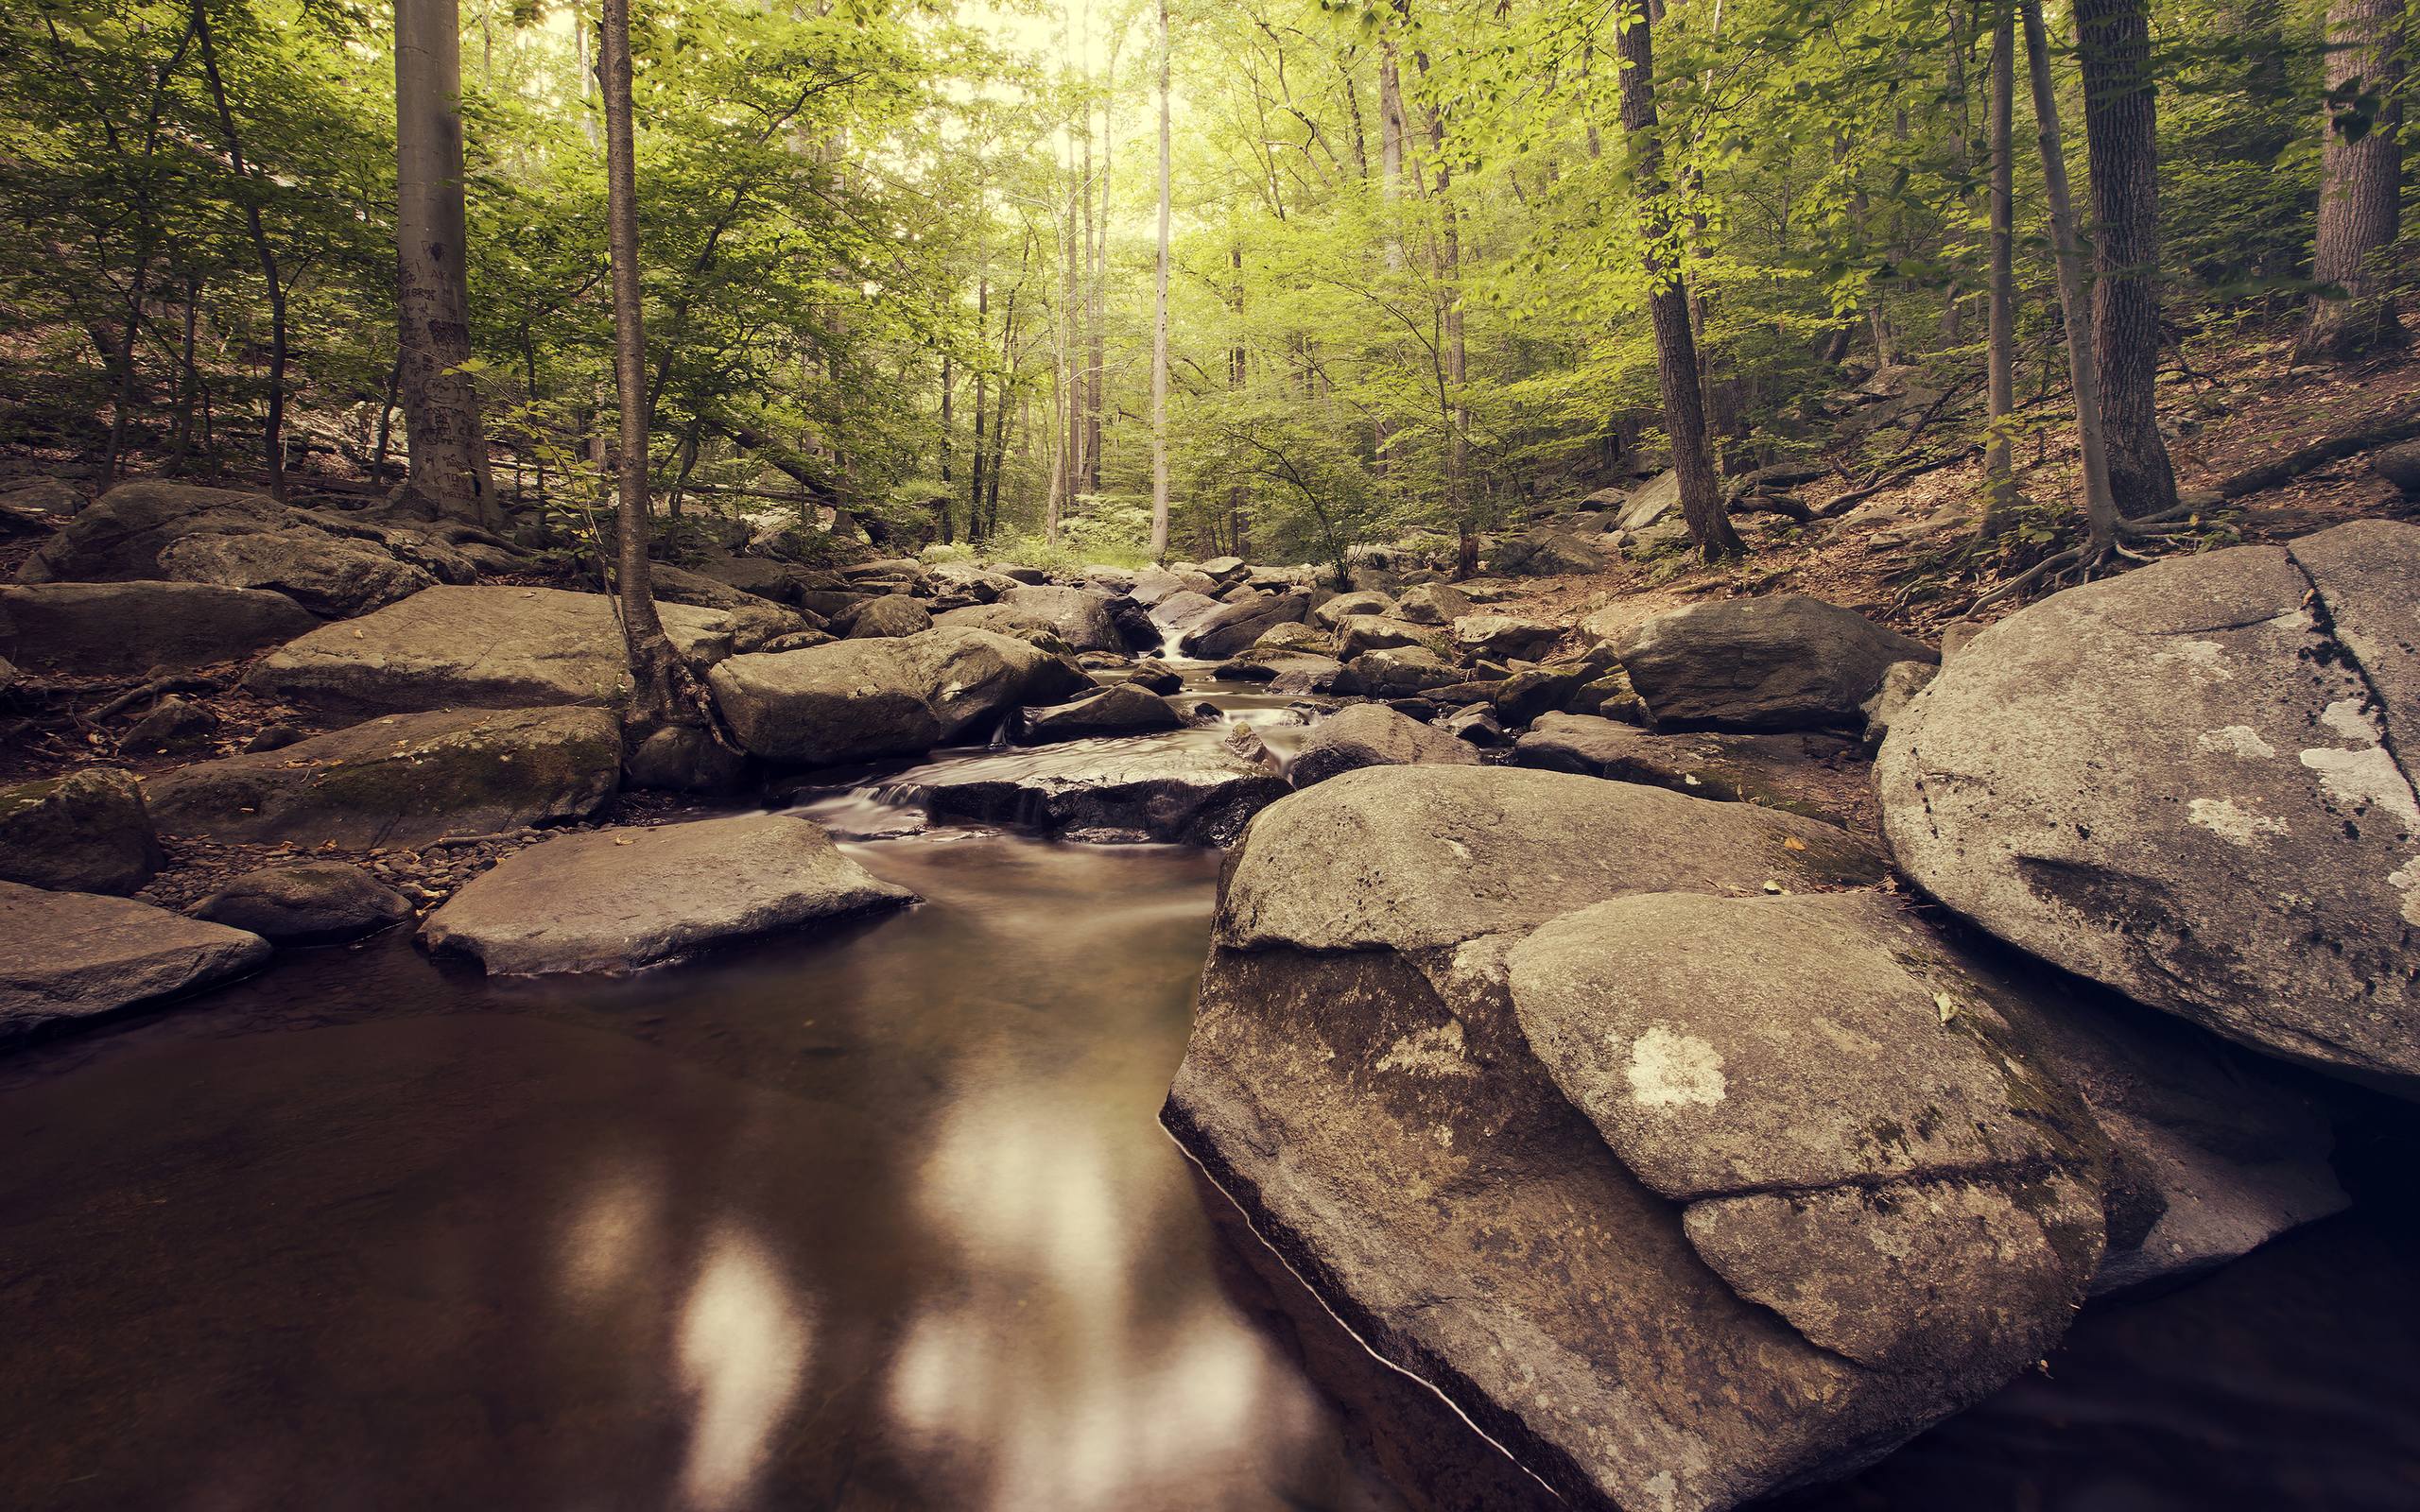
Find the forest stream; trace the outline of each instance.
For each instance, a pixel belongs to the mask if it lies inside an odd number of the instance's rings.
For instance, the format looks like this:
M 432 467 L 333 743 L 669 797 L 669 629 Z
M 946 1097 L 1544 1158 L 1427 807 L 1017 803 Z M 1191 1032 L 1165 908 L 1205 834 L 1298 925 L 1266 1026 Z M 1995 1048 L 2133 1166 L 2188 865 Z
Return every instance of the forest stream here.
M 0 1074 L 0 1281 L 17 1355 L 47 1368 L 0 1371 L 0 1503 L 68 1508 L 1396 1508 L 1376 1466 L 1392 1428 L 1305 1371 L 1305 1342 L 1239 1254 L 1236 1221 L 1155 1121 L 1184 1044 L 1220 859 L 1213 850 L 1048 842 L 995 829 L 916 823 L 910 789 L 872 780 L 804 800 L 859 861 L 927 900 L 911 911 L 625 976 L 499 980 L 423 955 L 401 930 L 356 946 L 282 954 L 267 971 L 175 1011 L 32 1049 Z M 2377 1202 L 2297 1233 L 2193 1286 L 2091 1309 L 2040 1371 L 1807 1504 L 1830 1508 L 2167 1509 L 2407 1506 L 2420 1501 L 2420 1416 L 2407 1370 L 2420 1351 L 2420 1254 L 2409 1202 Z M 1302 716 L 1266 694 L 1201 692 L 1282 749 Z M 2394 1132 L 2344 1155 L 2356 1194 L 2411 1147 Z M 1016 762 L 1017 752 L 969 751 L 946 762 Z

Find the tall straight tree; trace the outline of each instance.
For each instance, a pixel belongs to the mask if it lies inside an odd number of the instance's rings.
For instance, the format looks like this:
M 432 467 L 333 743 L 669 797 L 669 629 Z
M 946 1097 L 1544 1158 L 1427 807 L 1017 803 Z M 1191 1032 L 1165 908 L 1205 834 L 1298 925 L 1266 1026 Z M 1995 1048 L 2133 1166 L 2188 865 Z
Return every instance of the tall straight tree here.
M 1663 172 L 1648 0 L 1624 0 L 1617 39 L 1620 116 L 1629 153 L 1650 286 L 1649 304 L 1668 434 L 1680 488 L 1683 520 L 1693 541 L 1708 559 L 1742 553 L 1745 546 L 1728 517 L 1710 454 L 1686 289 L 1679 261 L 1677 230 Z
M 2014 474 L 2010 428 L 2014 416 L 2014 0 L 1994 0 L 1989 71 L 1989 141 L 1990 145 L 1989 242 L 1990 275 L 1987 348 L 1987 432 L 1985 449 L 1986 500 L 1982 533 L 1995 536 L 2011 523 L 2018 499 Z
M 458 5 L 456 0 L 397 0 L 395 40 L 398 194 L 397 235 L 402 396 L 410 455 L 405 501 L 420 512 L 493 527 L 501 524 L 501 507 L 492 481 L 475 387 L 463 365 L 471 358 Z
M 2403 0 L 2332 0 L 2327 11 L 2328 50 L 2325 73 L 2330 97 L 2312 268 L 2312 279 L 2321 285 L 2297 349 L 2302 357 L 2342 361 L 2396 342 L 2403 336 L 2381 260 L 2399 235 L 2400 150 Z
M 624 715 L 631 750 L 668 730 L 692 767 L 717 747 L 703 695 L 669 643 L 652 595 L 646 357 L 636 209 L 629 0 L 602 0 L 599 55 L 607 147 L 608 237 L 619 420 L 617 479 L 617 597 L 633 688 Z
M 2130 518 L 2165 511 L 2176 504 L 2175 473 L 2159 429 L 2153 397 L 2160 341 L 2160 252 L 2154 80 L 2151 67 L 2149 0 L 2076 0 L 2094 222 L 2094 351 L 2112 495 L 2120 512 Z
M 2083 258 L 2073 212 L 2048 43 L 2039 0 L 2019 0 L 2028 55 L 2039 153 L 2042 161 L 2053 236 L 2071 385 L 2076 407 L 2086 515 L 2094 546 L 2106 547 L 2116 542 L 2120 519 L 2111 494 L 2101 421 Z
M 1165 560 L 1168 545 L 1170 504 L 1167 426 L 1168 374 L 1169 282 L 1171 206 L 1170 40 L 1168 0 L 1158 0 L 1158 189 L 1151 410 L 1152 444 L 1152 503 L 1150 553 L 1153 562 Z

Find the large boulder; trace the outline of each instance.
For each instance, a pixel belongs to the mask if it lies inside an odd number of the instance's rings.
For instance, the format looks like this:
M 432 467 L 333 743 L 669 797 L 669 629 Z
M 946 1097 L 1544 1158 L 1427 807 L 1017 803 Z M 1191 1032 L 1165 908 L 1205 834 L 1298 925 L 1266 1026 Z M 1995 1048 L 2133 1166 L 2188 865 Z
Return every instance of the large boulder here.
M 411 902 L 357 867 L 337 862 L 302 862 L 258 869 L 238 877 L 199 901 L 190 911 L 194 918 L 254 934 L 278 945 L 331 944 L 354 939 L 390 927 L 413 917 Z
M 1250 594 L 1201 617 L 1185 631 L 1179 644 L 1184 654 L 1208 660 L 1219 660 L 1236 655 L 1251 646 L 1262 634 L 1276 625 L 1302 621 L 1310 610 L 1310 593 L 1298 592 Z
M 0 881 L 0 1040 L 104 1014 L 223 980 L 255 969 L 268 958 L 271 947 L 258 936 L 183 917 L 129 899 L 48 890 Z
M 1162 631 L 1166 644 L 1179 646 L 1184 634 L 1225 607 L 1217 599 L 1202 592 L 1187 588 L 1171 593 L 1150 606 L 1151 617 Z
M 1080 588 L 1049 586 L 1023 586 L 1002 593 L 998 603 L 1043 625 L 1075 651 L 1125 651 L 1127 643 L 1110 613 L 1110 595 Z
M 436 576 L 378 546 L 313 530 L 284 530 L 224 534 L 192 534 L 172 541 L 156 555 L 161 575 L 168 579 L 277 592 L 320 617 L 346 618 L 368 612 L 436 585 Z
M 718 707 L 735 736 L 749 752 L 771 761 L 818 765 L 922 752 L 994 724 L 1021 704 L 1057 702 L 1087 686 L 1090 679 L 1070 663 L 1020 640 L 978 629 L 942 627 L 897 639 L 847 641 L 803 650 L 733 658 L 716 666 L 709 679 Z
M 1564 633 L 1562 626 L 1517 617 L 1495 614 L 1467 614 L 1456 617 L 1450 627 L 1453 648 L 1466 658 L 1534 660 L 1551 649 Z
M 1512 576 L 1563 576 L 1602 572 L 1612 560 L 1604 551 L 1578 534 L 1547 526 L 1537 526 L 1499 542 L 1488 559 L 1491 572 Z
M 1886 836 L 1900 867 L 1924 890 L 1996 935 L 2065 969 L 2271 1053 L 2420 1096 L 2420 974 L 2411 971 L 2411 941 L 2420 919 L 2420 809 L 2407 755 L 2420 740 L 2420 661 L 2410 584 L 2420 575 L 2420 527 L 2374 521 L 2338 527 L 2282 546 L 2246 546 L 2168 562 L 2052 596 L 1984 630 L 1893 724 L 1875 768 Z
M 1862 730 L 1865 707 L 1894 662 L 1938 661 L 1930 648 L 1839 607 L 1801 594 L 1706 602 L 1657 615 L 1621 630 L 1613 639 L 1613 650 L 1659 727 L 1764 730 L 1835 728 Z
M 309 706 L 361 713 L 618 702 L 629 690 L 628 658 L 613 605 L 604 595 L 538 588 L 439 586 L 354 621 L 324 625 L 261 660 L 246 677 L 245 687 L 264 696 Z M 662 604 L 659 613 L 675 649 L 694 665 L 713 662 L 731 652 L 734 612 Z
M 1346 662 L 1346 675 L 1353 690 L 1375 697 L 1404 696 L 1460 682 L 1465 674 L 1441 660 L 1433 651 L 1420 645 L 1368 650 Z
M 1224 845 L 1240 835 L 1254 815 L 1288 792 L 1285 781 L 1266 761 L 1227 747 L 1207 730 L 1185 735 L 1097 740 L 1079 747 L 1046 747 L 913 768 L 885 781 L 888 794 L 923 804 L 931 816 L 1028 826 L 1081 839 Z
M 1458 618 L 1473 614 L 1476 610 L 1475 602 L 1456 588 L 1440 582 L 1414 585 L 1404 591 L 1397 601 L 1393 613 L 1394 618 L 1413 624 L 1445 627 Z
M 847 639 L 895 638 L 921 633 L 933 627 L 934 619 L 923 604 L 909 595 L 893 593 L 863 601 L 832 622 L 832 628 Z
M 491 973 L 518 975 L 628 970 L 720 942 L 797 928 L 805 923 L 913 902 L 914 894 L 873 877 L 838 850 L 820 827 L 798 817 L 759 813 L 648 828 L 613 828 L 565 835 L 514 853 L 464 886 L 424 923 L 420 937 L 435 954 L 469 955 Z
M 1444 638 L 1437 629 L 1406 620 L 1374 615 L 1350 615 L 1339 622 L 1331 633 L 1331 644 L 1339 659 L 1349 660 L 1367 651 L 1415 646 L 1441 653 L 1445 649 Z
M 96 767 L 0 789 L 0 879 L 46 888 L 100 893 L 130 893 L 144 885 L 165 863 L 138 779 L 124 769 Z
M 158 667 L 183 668 L 248 658 L 308 633 L 321 623 L 288 597 L 262 591 L 180 581 L 50 582 L 0 588 L 0 654 L 26 667 L 82 674 L 134 673 Z
M 1392 618 L 1394 614 L 1395 601 L 1387 593 L 1372 591 L 1357 591 L 1339 594 L 1319 605 L 1312 612 L 1312 623 L 1330 631 L 1336 628 L 1346 619 L 1359 614 Z
M 187 536 L 261 533 L 310 527 L 299 512 L 263 494 L 145 479 L 124 483 L 80 512 L 39 549 L 18 572 L 21 583 L 164 579 L 160 558 L 164 547 Z
M 154 820 L 165 833 L 226 842 L 422 846 L 452 833 L 482 833 L 589 816 L 617 790 L 623 752 L 619 721 L 609 708 L 562 706 L 513 710 L 458 710 L 385 716 L 270 750 L 198 764 L 151 779 L 146 787 Z
M 1345 708 L 1316 722 L 1288 771 L 1293 786 L 1300 789 L 1363 766 L 1429 764 L 1473 765 L 1478 763 L 1478 751 L 1470 743 L 1379 704 L 1359 704 Z

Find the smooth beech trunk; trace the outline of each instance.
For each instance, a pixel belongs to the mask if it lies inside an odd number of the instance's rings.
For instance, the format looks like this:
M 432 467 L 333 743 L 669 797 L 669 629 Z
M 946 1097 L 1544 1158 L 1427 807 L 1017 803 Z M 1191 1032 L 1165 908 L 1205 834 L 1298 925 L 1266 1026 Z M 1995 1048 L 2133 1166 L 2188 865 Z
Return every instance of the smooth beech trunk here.
M 2174 471 L 2157 423 L 2154 387 L 2161 341 L 2159 284 L 2161 247 L 2156 164 L 2155 90 L 2151 62 L 2149 0 L 2076 0 L 2094 222 L 2094 349 L 2112 494 L 2120 512 L 2130 518 L 2168 510 L 2177 502 Z
M 1159 0 L 1158 118 L 1158 187 L 1151 414 L 1152 440 L 1152 503 L 1150 553 L 1153 562 L 1165 561 L 1167 552 L 1170 518 L 1170 501 L 1167 426 L 1167 405 L 1168 382 L 1169 285 L 1171 203 L 1170 35 L 1167 0 Z
M 1649 303 L 1668 437 L 1680 488 L 1683 518 L 1693 541 L 1708 559 L 1742 553 L 1745 546 L 1729 519 L 1709 451 L 1699 366 L 1690 326 L 1687 291 L 1680 266 L 1671 205 L 1663 177 L 1650 19 L 1644 8 L 1627 14 L 1618 36 L 1620 118 L 1629 150 L 1651 285 Z
M 1997 0 L 1993 9 L 1989 79 L 1990 221 L 1990 275 L 1987 349 L 1988 418 L 1985 455 L 1987 495 L 1982 526 L 1985 536 L 1996 535 L 2010 524 L 2019 499 L 2013 471 L 2011 426 L 2014 411 L 2014 0 Z
M 417 512 L 496 527 L 503 514 L 492 480 L 475 387 L 462 366 L 471 358 L 457 0 L 396 0 L 399 336 L 403 355 L 401 395 L 406 417 L 409 469 L 404 501 Z

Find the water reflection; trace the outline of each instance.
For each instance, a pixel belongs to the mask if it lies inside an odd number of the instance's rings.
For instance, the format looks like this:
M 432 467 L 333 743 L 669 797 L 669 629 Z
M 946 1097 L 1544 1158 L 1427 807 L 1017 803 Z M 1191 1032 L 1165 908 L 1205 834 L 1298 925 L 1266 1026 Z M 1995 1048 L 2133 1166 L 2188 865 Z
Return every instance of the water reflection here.
M 813 1316 L 801 1299 L 791 1296 L 773 1262 L 751 1234 L 724 1227 L 708 1237 L 704 1263 L 683 1306 L 674 1351 L 678 1379 L 697 1402 L 690 1444 L 681 1479 L 683 1504 L 701 1512 L 720 1512 L 740 1503 L 762 1469 L 774 1430 L 799 1389 L 812 1339 Z

